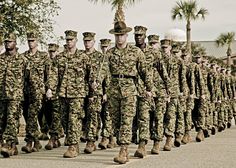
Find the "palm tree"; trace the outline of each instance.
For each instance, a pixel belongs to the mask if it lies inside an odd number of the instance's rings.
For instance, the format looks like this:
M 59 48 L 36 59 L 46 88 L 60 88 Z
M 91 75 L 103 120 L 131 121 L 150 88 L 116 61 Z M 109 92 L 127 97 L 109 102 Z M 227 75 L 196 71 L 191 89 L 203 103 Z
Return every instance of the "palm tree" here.
M 235 32 L 229 32 L 227 33 L 221 33 L 218 37 L 215 42 L 217 43 L 215 44 L 219 47 L 220 46 L 224 47 L 223 46 L 227 45 L 227 52 L 226 50 L 227 58 L 227 65 L 230 66 L 231 64 L 231 55 L 232 53 L 231 46 L 234 40 L 235 36 Z
M 115 18 L 114 17 L 114 22 L 121 21 L 125 21 L 125 16 L 123 8 L 126 7 L 136 4 L 135 3 L 142 0 L 88 0 L 95 3 L 100 2 L 104 4 L 110 4 L 112 6 L 112 10 L 116 9 Z
M 205 15 L 209 14 L 208 13 L 208 10 L 204 8 L 202 8 L 198 9 L 198 7 L 197 2 L 193 0 L 188 0 L 190 1 L 182 1 L 176 2 L 176 6 L 173 7 L 171 11 L 172 19 L 175 20 L 178 18 L 180 20 L 185 20 L 187 21 L 186 28 L 187 46 L 187 50 L 190 55 L 191 52 L 191 22 L 192 20 L 196 20 L 200 17 L 203 19 L 205 19 Z

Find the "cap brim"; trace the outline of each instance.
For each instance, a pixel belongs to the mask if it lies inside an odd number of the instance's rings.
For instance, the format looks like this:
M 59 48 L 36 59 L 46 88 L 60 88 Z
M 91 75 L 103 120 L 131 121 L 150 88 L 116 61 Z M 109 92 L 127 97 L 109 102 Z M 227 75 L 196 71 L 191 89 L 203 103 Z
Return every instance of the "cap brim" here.
M 102 47 L 108 47 L 110 45 L 105 44 L 101 44 Z
M 12 42 L 17 40 L 14 39 L 6 39 L 3 41 L 8 42 L 6 41 Z
M 155 40 L 150 40 L 149 43 L 159 43 L 159 41 Z
M 30 40 L 34 41 L 38 39 L 37 38 L 27 38 L 28 41 L 32 41 Z
M 83 38 L 84 41 L 90 41 L 95 39 L 88 37 Z
M 127 27 L 126 28 L 119 32 L 116 32 L 115 29 L 112 29 L 108 32 L 111 34 L 125 34 L 133 30 L 131 29 L 133 28 Z
M 166 48 L 170 45 L 161 45 L 162 48 Z
M 69 40 L 71 40 L 75 38 L 74 36 L 68 36 L 64 39 Z

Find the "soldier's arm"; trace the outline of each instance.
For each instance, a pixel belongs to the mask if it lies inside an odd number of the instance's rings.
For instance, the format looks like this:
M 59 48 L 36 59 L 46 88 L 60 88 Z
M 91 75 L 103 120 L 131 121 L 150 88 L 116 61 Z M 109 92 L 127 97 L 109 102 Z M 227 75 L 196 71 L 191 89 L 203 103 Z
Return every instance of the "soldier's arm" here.
M 151 91 L 152 89 L 152 75 L 154 74 L 149 73 L 148 70 L 145 59 L 145 57 L 144 53 L 140 50 L 139 49 L 137 53 L 138 59 L 137 66 L 138 72 L 142 80 L 143 80 L 146 87 L 147 92 L 148 91 Z

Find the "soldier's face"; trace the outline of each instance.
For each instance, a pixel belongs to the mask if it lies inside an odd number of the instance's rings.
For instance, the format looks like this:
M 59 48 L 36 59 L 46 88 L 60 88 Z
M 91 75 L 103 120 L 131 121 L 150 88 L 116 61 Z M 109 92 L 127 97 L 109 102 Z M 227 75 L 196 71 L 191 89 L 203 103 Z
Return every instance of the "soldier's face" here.
M 101 49 L 103 53 L 106 53 L 109 47 L 107 46 L 101 46 Z
M 28 40 L 28 45 L 30 49 L 36 48 L 38 44 L 37 45 L 37 40 Z
M 122 45 L 122 44 L 126 43 L 128 35 L 129 34 L 115 34 L 115 40 L 116 44 Z
M 76 47 L 77 39 L 75 38 L 71 39 L 66 39 L 66 43 L 67 49 L 70 49 Z
M 49 54 L 50 58 L 54 58 L 57 54 L 57 52 L 55 51 L 49 51 Z
M 139 44 L 140 45 L 144 43 L 145 42 L 145 38 L 146 38 L 145 34 L 135 34 L 135 40 L 136 44 Z
M 148 44 L 150 45 L 150 46 L 155 49 L 159 49 L 160 45 L 159 47 L 159 43 L 153 42 Z
M 165 46 L 161 48 L 163 49 L 162 50 L 164 54 L 169 54 L 171 50 L 171 46 Z
M 14 41 L 6 41 L 4 42 L 5 46 L 5 49 L 8 51 L 10 51 L 16 48 L 16 42 Z
M 84 40 L 84 43 L 85 49 L 90 49 L 94 47 L 95 41 L 96 40 Z

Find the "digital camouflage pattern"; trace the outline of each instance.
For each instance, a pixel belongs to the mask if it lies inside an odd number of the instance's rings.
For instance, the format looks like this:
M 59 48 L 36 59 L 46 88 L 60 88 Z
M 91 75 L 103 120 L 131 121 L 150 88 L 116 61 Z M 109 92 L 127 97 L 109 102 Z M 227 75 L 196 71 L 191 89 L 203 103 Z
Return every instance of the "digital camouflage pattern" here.
M 142 51 L 138 48 L 134 46 L 127 44 L 126 48 L 120 50 L 115 47 L 111 48 L 108 52 L 109 64 L 111 75 L 111 81 L 108 94 L 108 111 L 111 113 L 113 125 L 113 129 L 115 129 L 115 134 L 118 138 L 120 144 L 130 144 L 131 140 L 132 126 L 133 118 L 135 115 L 136 108 L 136 104 L 138 92 L 136 87 L 135 82 L 139 75 L 144 81 L 145 86 L 148 91 L 151 91 L 152 87 L 151 81 L 151 77 L 147 74 L 145 60 L 145 56 Z
M 1 87 L 0 98 L 0 138 L 6 141 L 14 142 L 17 138 L 18 129 L 18 125 L 19 119 L 21 115 L 20 106 L 20 102 L 24 99 L 23 97 L 24 75 L 25 70 L 26 60 L 22 54 L 21 56 L 18 52 L 13 56 L 12 56 L 5 52 L 5 53 L 1 54 L 0 57 L 0 89 Z

